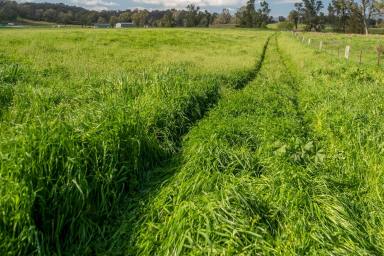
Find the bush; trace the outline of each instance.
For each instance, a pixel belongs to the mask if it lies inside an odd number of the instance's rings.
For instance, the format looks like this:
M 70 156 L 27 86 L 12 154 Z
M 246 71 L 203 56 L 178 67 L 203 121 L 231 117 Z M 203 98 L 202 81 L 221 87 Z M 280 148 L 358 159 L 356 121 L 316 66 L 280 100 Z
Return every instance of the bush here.
M 290 22 L 286 21 L 282 21 L 284 22 L 279 22 L 277 25 L 278 30 L 293 30 L 294 26 L 294 24 Z

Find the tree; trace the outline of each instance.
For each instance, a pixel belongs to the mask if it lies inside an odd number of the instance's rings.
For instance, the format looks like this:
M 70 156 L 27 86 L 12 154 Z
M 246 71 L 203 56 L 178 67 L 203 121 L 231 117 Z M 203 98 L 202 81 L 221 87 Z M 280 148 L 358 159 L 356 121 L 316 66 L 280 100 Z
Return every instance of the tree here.
M 189 4 L 186 8 L 185 26 L 189 27 L 193 27 L 198 25 L 199 23 L 198 17 L 198 13 L 200 9 L 200 7 L 193 4 Z
M 132 20 L 136 26 L 143 26 L 147 25 L 147 18 L 149 15 L 149 14 L 148 10 L 138 10 L 136 9 L 133 14 L 132 16 Z
M 44 19 L 51 22 L 54 22 L 56 18 L 58 15 L 55 9 L 51 8 L 50 8 L 46 10 L 45 10 L 43 14 Z
M 288 16 L 288 20 L 292 23 L 294 24 L 296 30 L 297 30 L 299 21 L 300 14 L 299 13 L 297 10 L 294 10 L 290 11 L 290 12 Z
M 363 18 L 359 4 L 352 1 L 351 2 L 349 7 L 350 15 L 348 19 L 346 32 L 359 33 L 364 33 L 365 31 Z
M 175 23 L 173 16 L 173 15 L 172 11 L 168 10 L 164 13 L 164 14 L 162 18 L 160 19 L 159 24 L 162 27 L 173 27 Z
M 229 24 L 231 21 L 232 17 L 230 13 L 229 9 L 223 9 L 221 14 L 220 14 L 215 18 L 214 23 L 217 24 Z
M 352 0 L 332 0 L 328 8 L 328 20 L 333 26 L 335 31 L 341 32 L 345 32 L 362 33 L 368 34 L 368 27 L 374 24 L 373 16 L 380 13 L 382 9 L 380 6 L 382 2 L 378 2 L 378 0 L 362 0 L 359 2 L 355 2 Z
M 280 30 L 292 30 L 294 26 L 294 24 L 290 22 L 286 21 L 282 21 L 277 24 L 277 28 Z
M 122 13 L 121 13 L 118 18 L 120 22 L 128 22 L 132 21 L 131 18 L 131 13 L 130 11 L 126 11 Z
M 256 10 L 255 9 L 255 0 L 248 0 L 245 6 L 241 7 L 239 10 L 236 14 L 237 17 L 239 21 L 240 26 L 243 27 L 254 27 L 255 25 Z
M 324 20 L 323 19 L 324 15 L 320 12 L 323 7 L 322 1 L 318 0 L 302 0 L 302 2 L 300 3 L 295 3 L 296 10 L 298 11 L 299 15 L 303 20 L 303 22 L 306 26 L 305 29 L 309 31 L 313 30 L 317 31 L 321 31 L 323 27 Z
M 264 27 L 269 22 L 270 18 L 269 16 L 270 10 L 268 3 L 265 0 L 260 2 L 260 7 L 256 12 L 255 5 L 255 0 L 248 0 L 248 1 L 245 6 L 241 7 L 237 13 L 236 12 L 236 17 L 238 21 L 238 24 L 242 27 Z
M 259 20 L 258 27 L 266 27 L 269 21 L 269 16 L 271 9 L 269 8 L 269 4 L 264 0 L 260 2 L 260 8 L 257 13 L 259 14 L 258 17 Z
M 71 23 L 72 19 L 73 21 L 73 16 L 72 12 L 66 12 L 68 13 L 62 12 L 60 12 L 58 16 L 59 20 L 59 22 L 63 24 L 67 24 Z
M 332 0 L 328 8 L 328 17 L 330 21 L 331 22 L 332 22 L 336 31 L 345 33 L 347 28 L 347 23 L 350 16 L 350 9 L 351 1 L 349 0 Z
M 0 21 L 12 21 L 16 19 L 18 15 L 16 2 L 6 1 L 2 1 L 0 0 Z
M 103 17 L 98 17 L 97 22 L 98 23 L 102 24 L 105 23 L 106 23 L 106 19 Z
M 112 27 L 114 27 L 119 20 L 118 17 L 113 15 L 112 17 L 111 15 L 109 22 Z
M 378 12 L 378 2 L 374 0 L 361 0 L 360 7 L 362 18 L 365 34 L 367 35 L 369 34 L 368 27 L 368 22 L 371 18 L 373 14 Z
M 9 0 L 0 0 L 0 22 L 16 22 L 18 17 L 31 20 L 55 22 L 55 23 L 91 25 L 97 22 L 104 23 L 110 22 L 113 25 L 118 22 L 129 22 L 133 21 L 137 26 L 151 25 L 152 26 L 190 26 L 188 27 L 202 26 L 206 27 L 213 23 L 217 18 L 218 14 L 200 10 L 199 6 L 191 5 L 187 6 L 186 10 L 178 10 L 174 9 L 166 10 L 126 10 L 122 11 L 108 10 L 100 11 L 88 10 L 80 7 L 72 6 L 68 6 L 64 4 L 44 3 L 36 3 L 21 1 L 20 2 Z M 227 23 L 232 18 L 228 10 L 224 11 L 223 21 Z

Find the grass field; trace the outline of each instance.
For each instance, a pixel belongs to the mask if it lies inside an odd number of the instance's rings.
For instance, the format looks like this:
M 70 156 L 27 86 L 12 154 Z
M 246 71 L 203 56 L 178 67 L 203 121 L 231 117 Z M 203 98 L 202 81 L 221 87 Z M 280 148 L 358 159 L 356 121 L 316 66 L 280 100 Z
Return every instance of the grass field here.
M 384 253 L 384 187 L 382 148 L 384 144 L 383 123 L 384 76 L 381 67 L 344 61 L 329 53 L 301 43 L 290 33 L 234 29 L 68 30 L 37 29 L 33 30 L 2 30 L 0 45 L 0 255 L 317 255 L 380 255 Z M 353 37 L 352 44 L 368 47 L 372 42 L 362 37 Z M 315 39 L 342 40 L 336 35 L 310 34 Z
M 378 59 L 377 46 L 381 46 L 384 47 L 384 41 L 383 36 L 379 35 L 367 35 L 369 36 L 352 34 L 344 35 L 346 34 L 326 33 L 302 33 L 298 36 L 298 40 L 302 41 L 302 37 L 304 37 L 304 44 L 308 44 L 308 39 L 311 39 L 310 47 L 316 49 L 320 49 L 320 42 L 323 42 L 322 50 L 335 57 L 340 58 L 344 58 L 344 54 L 346 46 L 350 46 L 350 60 L 356 63 L 361 63 L 365 65 L 377 65 Z M 381 56 L 380 66 L 384 67 L 384 56 Z

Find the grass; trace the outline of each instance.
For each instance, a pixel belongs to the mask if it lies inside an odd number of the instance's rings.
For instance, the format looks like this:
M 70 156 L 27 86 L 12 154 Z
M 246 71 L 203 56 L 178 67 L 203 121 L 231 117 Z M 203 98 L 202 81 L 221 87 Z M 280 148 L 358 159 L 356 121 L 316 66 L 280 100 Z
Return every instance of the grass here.
M 368 36 L 355 34 L 351 34 L 323 33 L 303 33 L 298 36 L 298 40 L 302 42 L 302 38 L 304 35 L 305 40 L 304 44 L 308 44 L 308 39 L 311 38 L 311 43 L 310 47 L 316 49 L 320 49 L 320 42 L 323 41 L 323 46 L 322 50 L 335 57 L 340 59 L 344 58 L 345 49 L 348 44 L 350 47 L 350 60 L 356 63 L 361 63 L 366 66 L 367 65 L 377 65 L 377 60 L 378 56 L 377 54 L 376 47 L 384 43 L 383 39 L 381 35 L 372 35 L 374 34 Z M 381 67 L 383 66 L 383 62 L 381 59 Z
M 0 251 L 7 255 L 40 254 L 61 254 L 73 248 L 78 253 L 87 252 L 90 242 L 102 233 L 105 220 L 112 217 L 122 198 L 134 193 L 140 189 L 142 177 L 154 167 L 160 165 L 178 151 L 180 138 L 218 100 L 221 86 L 240 87 L 252 72 L 268 34 L 251 31 L 216 31 L 212 35 L 206 30 L 137 30 L 124 32 L 86 31 L 26 30 L 24 32 L 7 30 L 2 33 L 7 42 L 2 41 L 1 46 L 7 54 L 1 56 L 2 105 L 0 130 L 2 135 L 0 140 L 1 164 L 1 211 Z M 210 62 L 208 71 L 203 58 L 196 61 L 197 56 L 216 54 L 219 50 L 228 54 L 214 64 Z M 240 55 L 230 54 L 240 41 L 249 42 Z M 156 52 L 159 57 L 149 58 L 150 53 Z M 241 66 L 240 59 L 249 61 Z
M 256 79 L 241 91 L 228 91 L 215 109 L 211 110 L 208 116 L 189 132 L 184 141 L 181 159 L 176 168 L 175 175 L 160 186 L 155 193 L 150 193 L 149 197 L 135 219 L 134 231 L 130 232 L 133 223 L 125 219 L 117 235 L 130 241 L 125 249 L 127 255 L 174 254 L 178 255 L 215 254 L 249 255 L 260 254 L 287 255 L 301 254 L 316 255 L 330 254 L 339 255 L 378 255 L 383 253 L 381 201 L 382 186 L 378 145 L 381 144 L 380 114 L 382 89 L 380 87 L 382 74 L 369 68 L 362 69 L 301 46 L 289 36 L 283 34 L 275 40 L 271 40 L 262 68 Z
M 0 209 L 0 253 L 6 255 L 258 255 L 380 255 L 384 253 L 383 177 L 382 170 L 383 118 L 383 71 L 372 62 L 358 63 L 337 58 L 332 53 L 305 46 L 289 33 L 234 29 L 138 29 L 122 31 L 37 29 L 33 30 L 4 30 L 0 48 L 5 50 L 0 59 Z M 369 49 L 373 39 L 352 36 L 349 42 Z M 337 40 L 339 35 L 310 33 L 314 40 Z

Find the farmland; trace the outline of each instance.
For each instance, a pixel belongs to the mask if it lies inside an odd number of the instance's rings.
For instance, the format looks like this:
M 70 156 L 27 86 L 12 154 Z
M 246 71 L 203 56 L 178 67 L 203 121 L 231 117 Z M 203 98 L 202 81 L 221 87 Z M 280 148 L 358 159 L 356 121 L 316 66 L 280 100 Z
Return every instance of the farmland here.
M 384 253 L 383 150 L 384 77 L 381 68 L 375 65 L 374 58 L 366 65 L 340 58 L 302 43 L 291 33 L 237 29 L 135 29 L 131 30 L 30 29 L 0 31 L 0 207 L 0 255 L 207 255 L 292 255 L 296 254 L 379 255 Z M 363 37 L 351 37 L 350 44 L 369 47 L 374 44 Z M 312 34 L 313 40 L 341 40 L 338 35 Z

